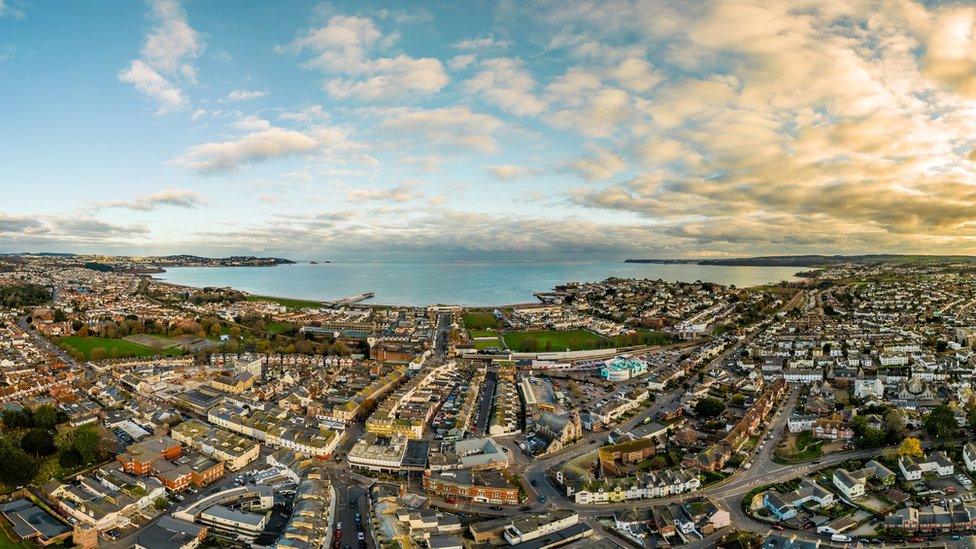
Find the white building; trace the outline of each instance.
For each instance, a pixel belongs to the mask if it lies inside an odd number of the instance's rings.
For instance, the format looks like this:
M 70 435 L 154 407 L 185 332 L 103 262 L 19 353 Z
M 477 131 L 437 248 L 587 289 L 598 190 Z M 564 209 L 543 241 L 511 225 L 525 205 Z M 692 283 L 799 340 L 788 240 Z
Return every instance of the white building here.
M 880 379 L 876 378 L 874 379 L 856 379 L 854 385 L 854 396 L 861 399 L 872 397 L 879 398 L 883 398 L 884 394 L 884 384 Z

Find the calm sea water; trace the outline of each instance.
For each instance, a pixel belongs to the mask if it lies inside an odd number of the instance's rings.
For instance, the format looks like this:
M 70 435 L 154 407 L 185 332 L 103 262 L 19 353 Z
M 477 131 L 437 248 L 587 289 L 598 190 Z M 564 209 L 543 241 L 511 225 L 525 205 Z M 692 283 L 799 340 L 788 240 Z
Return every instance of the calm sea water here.
M 439 303 L 479 306 L 535 302 L 534 292 L 551 290 L 555 285 L 571 281 L 584 282 L 600 281 L 610 277 L 645 278 L 692 282 L 698 280 L 742 287 L 795 279 L 794 274 L 802 269 L 791 267 L 739 267 L 681 264 L 629 264 L 622 261 L 582 260 L 523 261 L 519 260 L 431 260 L 412 262 L 336 262 L 325 264 L 300 264 L 265 267 L 171 268 L 156 277 L 168 282 L 195 287 L 228 286 L 256 294 L 320 300 L 337 299 L 365 292 L 374 292 L 377 296 L 368 302 L 382 304 L 423 305 Z

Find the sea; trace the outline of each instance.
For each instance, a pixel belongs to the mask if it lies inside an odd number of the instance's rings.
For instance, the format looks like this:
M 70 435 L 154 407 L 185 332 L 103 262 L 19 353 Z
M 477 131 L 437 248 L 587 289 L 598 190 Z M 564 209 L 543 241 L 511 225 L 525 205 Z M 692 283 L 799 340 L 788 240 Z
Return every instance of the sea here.
M 489 306 L 536 302 L 534 292 L 549 291 L 558 283 L 602 281 L 610 277 L 659 279 L 667 281 L 708 282 L 745 287 L 796 279 L 795 274 L 803 269 L 794 267 L 722 266 L 715 265 L 626 263 L 622 260 L 439 260 L 401 261 L 357 261 L 322 263 L 300 263 L 267 267 L 175 267 L 154 276 L 162 281 L 194 287 L 227 286 L 253 294 L 327 301 L 369 292 L 376 296 L 364 303 L 391 305 L 415 305 L 452 304 L 468 306 Z

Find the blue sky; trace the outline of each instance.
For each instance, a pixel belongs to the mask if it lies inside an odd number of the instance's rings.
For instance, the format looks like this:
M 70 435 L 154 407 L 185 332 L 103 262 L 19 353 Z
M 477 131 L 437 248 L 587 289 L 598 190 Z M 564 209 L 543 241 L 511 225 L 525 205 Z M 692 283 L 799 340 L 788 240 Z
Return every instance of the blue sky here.
M 886 251 L 971 251 L 976 203 L 973 144 L 976 127 L 976 12 L 971 5 L 906 2 L 646 1 L 340 3 L 153 0 L 148 2 L 0 0 L 0 248 L 122 253 L 247 253 L 327 258 L 368 252 L 454 256 L 699 256 Z

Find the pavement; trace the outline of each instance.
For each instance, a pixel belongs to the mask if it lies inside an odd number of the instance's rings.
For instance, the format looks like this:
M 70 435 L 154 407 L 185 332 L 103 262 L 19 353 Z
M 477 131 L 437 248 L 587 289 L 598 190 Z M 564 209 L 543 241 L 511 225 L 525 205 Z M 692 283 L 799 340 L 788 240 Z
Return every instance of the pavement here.
M 360 513 L 361 524 L 363 528 L 365 546 L 370 549 L 374 549 L 376 545 L 372 536 L 367 499 L 369 495 L 368 490 L 347 476 L 338 471 L 329 474 L 337 495 L 335 523 L 341 523 L 342 531 L 341 546 L 353 548 L 360 547 L 357 537 L 357 523 L 355 519 L 356 512 Z M 350 501 L 355 502 L 355 507 L 350 506 Z

